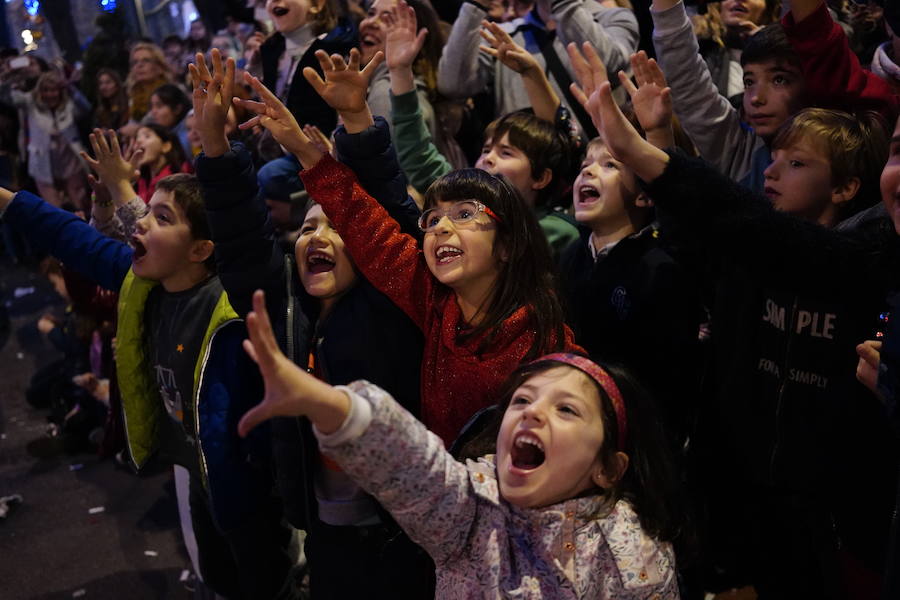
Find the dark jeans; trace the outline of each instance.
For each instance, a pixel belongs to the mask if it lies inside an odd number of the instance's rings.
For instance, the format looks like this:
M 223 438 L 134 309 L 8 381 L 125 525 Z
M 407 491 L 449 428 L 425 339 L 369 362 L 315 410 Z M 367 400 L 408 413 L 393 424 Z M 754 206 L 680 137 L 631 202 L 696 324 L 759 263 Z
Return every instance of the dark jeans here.
M 396 525 L 380 525 L 364 527 L 333 526 L 318 522 L 311 527 L 306 539 L 305 550 L 310 571 L 310 589 L 313 600 L 347 600 L 365 598 L 372 600 L 382 599 L 415 600 L 434 598 L 434 565 L 429 556 L 409 539 Z
M 292 564 L 288 553 L 291 537 L 291 530 L 283 524 L 280 502 L 275 499 L 265 508 L 238 528 L 227 532 L 220 531 L 215 524 L 211 512 L 209 498 L 199 478 L 192 473 L 189 497 L 192 523 L 197 543 L 201 575 L 205 584 L 219 595 L 229 599 L 268 600 L 277 597 L 285 584 Z

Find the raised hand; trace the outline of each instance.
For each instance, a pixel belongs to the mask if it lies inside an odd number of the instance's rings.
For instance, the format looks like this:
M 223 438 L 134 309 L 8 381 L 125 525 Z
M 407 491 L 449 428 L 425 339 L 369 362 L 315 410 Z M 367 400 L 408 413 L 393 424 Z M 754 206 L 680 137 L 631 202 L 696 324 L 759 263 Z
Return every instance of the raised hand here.
M 265 394 L 263 400 L 243 416 L 238 425 L 238 433 L 245 437 L 251 429 L 268 419 L 279 416 L 288 417 L 307 416 L 321 432 L 330 433 L 338 429 L 349 412 L 349 397 L 302 370 L 282 353 L 276 341 L 265 305 L 264 293 L 258 290 L 253 297 L 253 311 L 246 316 L 249 339 L 244 341 L 245 350 L 259 367 L 265 384 Z
M 631 63 L 637 84 L 637 88 L 623 72 L 619 73 L 620 81 L 630 96 L 636 116 L 647 136 L 648 141 L 658 146 L 657 141 L 664 144 L 662 148 L 671 145 L 673 111 L 670 88 L 666 86 L 666 81 L 662 71 L 654 59 L 649 59 L 643 50 L 631 56 Z
M 103 131 L 96 128 L 89 136 L 90 144 L 96 158 L 92 158 L 85 152 L 81 151 L 81 156 L 90 167 L 99 177 L 101 182 L 108 190 L 113 203 L 117 205 L 124 203 L 134 195 L 131 181 L 139 176 L 137 169 L 123 154 L 120 148 L 116 132 L 112 130 Z M 134 158 L 133 150 L 128 158 Z
M 380 50 L 365 67 L 360 70 L 360 52 L 355 48 L 350 51 L 349 63 L 339 55 L 328 56 L 324 51 L 319 50 L 315 54 L 325 75 L 323 80 L 311 66 L 304 68 L 303 74 L 319 95 L 346 120 L 368 112 L 366 98 L 370 81 L 376 69 L 384 59 L 384 55 Z
M 196 124 L 204 152 L 207 156 L 214 157 L 223 155 L 230 148 L 225 132 L 228 112 L 231 106 L 234 93 L 235 60 L 230 58 L 223 62 L 220 51 L 214 47 L 210 53 L 214 72 L 209 71 L 203 53 L 196 53 L 195 63 L 188 65 L 193 87 L 192 99 Z
M 233 98 L 233 103 L 257 115 L 238 126 L 242 129 L 248 129 L 258 125 L 270 131 L 276 141 L 297 157 L 304 168 L 310 168 L 315 165 L 324 153 L 319 150 L 302 131 L 295 118 L 279 99 L 255 77 L 245 71 L 244 77 L 247 84 L 251 86 L 262 101 L 245 100 L 237 97 Z
M 482 21 L 483 28 L 480 32 L 481 37 L 491 46 L 480 46 L 481 50 L 496 58 L 507 67 L 520 74 L 533 70 L 540 70 L 540 66 L 532 54 L 516 43 L 511 36 L 496 23 L 487 21 Z
M 316 125 L 308 124 L 302 127 L 304 133 L 317 148 L 324 154 L 333 154 L 333 144 L 330 138 L 323 133 Z
M 385 42 L 385 59 L 389 70 L 411 68 L 423 46 L 428 32 L 426 28 L 417 31 L 417 21 L 415 11 L 404 0 L 400 0 L 383 20 L 384 28 L 386 32 Z
M 613 157 L 619 160 L 634 171 L 638 177 L 647 182 L 651 182 L 662 174 L 669 159 L 667 154 L 644 140 L 627 119 L 613 99 L 605 68 L 591 45 L 587 42 L 583 46 L 584 54 L 572 43 L 567 47 L 578 81 L 571 86 L 572 93 L 590 115 Z

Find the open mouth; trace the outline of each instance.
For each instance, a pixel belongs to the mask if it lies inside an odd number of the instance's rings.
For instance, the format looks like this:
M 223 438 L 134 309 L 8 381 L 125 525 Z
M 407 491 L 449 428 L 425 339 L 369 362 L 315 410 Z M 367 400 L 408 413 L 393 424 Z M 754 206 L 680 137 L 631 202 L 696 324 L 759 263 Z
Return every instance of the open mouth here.
M 459 248 L 443 245 L 438 247 L 435 253 L 437 259 L 437 263 L 441 265 L 449 263 L 463 255 L 463 252 Z
M 131 242 L 133 249 L 133 262 L 137 262 L 141 260 L 147 254 L 147 250 L 143 243 L 134 236 L 131 238 Z
M 782 194 L 773 188 L 769 187 L 765 187 L 764 192 L 766 196 L 771 198 L 774 197 L 779 196 Z
M 363 47 L 367 47 L 369 48 L 378 46 L 380 42 L 376 37 L 370 34 L 365 34 L 360 37 L 360 45 Z
M 316 274 L 327 272 L 333 270 L 335 267 L 335 260 L 323 252 L 315 251 L 308 254 L 307 259 L 307 266 L 309 273 Z
M 271 12 L 274 17 L 278 18 L 282 17 L 290 12 L 288 8 L 281 6 L 277 6 L 272 8 Z
M 739 4 L 735 4 L 730 8 L 730 12 L 736 14 L 745 15 L 749 15 L 749 10 L 745 5 Z
M 543 444 L 534 434 L 527 432 L 521 432 L 515 436 L 510 453 L 511 462 L 513 467 L 523 470 L 532 470 L 542 465 L 545 461 L 545 453 Z
M 588 203 L 596 201 L 600 198 L 600 192 L 596 187 L 588 185 L 583 185 L 578 190 L 579 202 L 584 203 Z

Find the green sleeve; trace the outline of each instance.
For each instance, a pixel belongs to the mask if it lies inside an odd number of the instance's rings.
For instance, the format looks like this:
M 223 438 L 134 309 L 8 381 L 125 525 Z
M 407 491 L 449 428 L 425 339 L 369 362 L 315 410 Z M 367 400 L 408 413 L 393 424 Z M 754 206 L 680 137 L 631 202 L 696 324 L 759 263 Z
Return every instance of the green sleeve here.
M 417 91 L 414 90 L 397 96 L 391 93 L 392 117 L 394 142 L 400 164 L 412 186 L 423 193 L 433 181 L 453 170 L 451 165 L 435 146 L 422 114 Z

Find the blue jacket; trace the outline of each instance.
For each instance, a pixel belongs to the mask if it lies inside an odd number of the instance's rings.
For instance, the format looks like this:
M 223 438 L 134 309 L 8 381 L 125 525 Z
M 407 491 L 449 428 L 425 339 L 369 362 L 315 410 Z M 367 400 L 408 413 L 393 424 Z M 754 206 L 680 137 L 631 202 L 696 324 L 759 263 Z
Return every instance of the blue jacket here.
M 197 434 L 202 474 L 211 499 L 212 511 L 218 527 L 224 531 L 236 528 L 261 510 L 270 497 L 271 483 L 266 465 L 269 431 L 263 427 L 244 440 L 237 436 L 236 426 L 239 418 L 264 395 L 259 371 L 240 346 L 247 332 L 223 293 L 214 315 L 195 372 L 194 399 L 195 430 Z M 76 216 L 46 203 L 30 193 L 20 191 L 6 209 L 4 220 L 23 233 L 38 251 L 46 251 L 103 287 L 120 293 L 117 364 L 130 452 L 136 468 L 140 468 L 157 448 L 157 419 L 167 418 L 143 356 L 143 309 L 150 291 L 158 283 L 136 277 L 131 270 L 132 250 L 128 245 L 102 235 Z
M 257 185 L 250 154 L 241 144 L 234 144 L 227 154 L 212 159 L 201 154 L 196 161 L 196 171 L 204 191 L 208 219 L 215 244 L 218 273 L 239 315 L 250 311 L 253 291 L 263 288 L 275 333 L 283 351 L 297 364 L 306 365 L 314 336 L 321 341 L 315 349 L 317 366 L 328 383 L 343 384 L 364 378 L 388 389 L 408 410 L 418 413 L 422 334 L 402 312 L 363 277 L 339 300 L 326 320 L 318 320 L 319 303 L 306 295 L 300 283 L 293 255 L 286 255 L 275 239 L 265 203 L 257 195 Z M 356 172 L 364 189 L 381 202 L 406 233 L 421 235 L 416 223 L 419 211 L 406 192 L 406 180 L 397 162 L 386 121 L 378 116 L 374 126 L 358 134 L 348 134 L 340 127 L 334 136 L 340 160 Z M 272 420 L 272 445 L 278 488 L 284 500 L 285 514 L 292 526 L 305 529 L 317 513 L 311 480 L 318 449 L 306 419 L 277 418 Z

